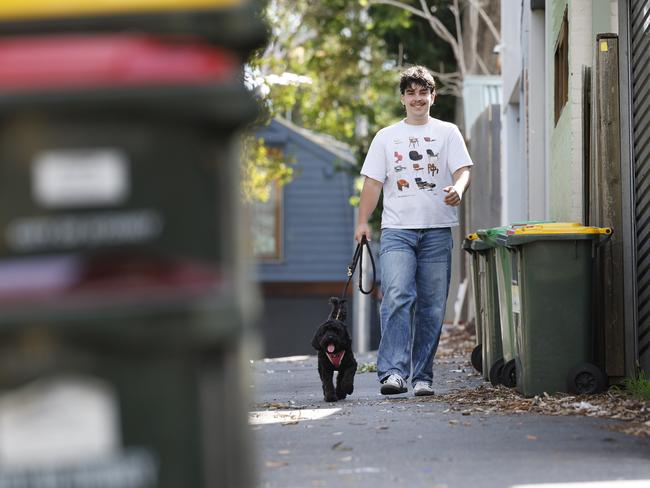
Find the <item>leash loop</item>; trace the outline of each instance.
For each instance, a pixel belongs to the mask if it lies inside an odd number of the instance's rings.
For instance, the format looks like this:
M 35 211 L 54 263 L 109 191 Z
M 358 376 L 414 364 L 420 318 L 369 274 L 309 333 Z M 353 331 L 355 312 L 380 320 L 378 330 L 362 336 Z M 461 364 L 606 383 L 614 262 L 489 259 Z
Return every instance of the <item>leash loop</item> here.
M 368 295 L 374 290 L 375 286 L 376 272 L 374 259 L 367 239 L 365 235 L 363 235 L 355 250 L 352 261 L 347 269 L 348 280 L 343 291 L 342 298 L 345 298 L 350 283 L 358 264 L 359 266 L 359 278 L 358 287 L 361 293 Z M 362 271 L 363 267 L 363 251 L 364 245 L 367 249 L 372 267 L 372 282 L 369 290 L 364 290 L 363 287 Z

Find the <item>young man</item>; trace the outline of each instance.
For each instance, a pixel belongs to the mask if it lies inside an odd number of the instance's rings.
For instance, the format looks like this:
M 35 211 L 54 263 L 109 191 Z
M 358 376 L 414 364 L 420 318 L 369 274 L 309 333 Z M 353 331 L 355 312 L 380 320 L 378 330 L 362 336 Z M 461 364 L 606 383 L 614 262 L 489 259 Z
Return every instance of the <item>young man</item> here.
M 400 79 L 401 101 L 406 111 L 406 118 L 379 131 L 372 142 L 361 171 L 365 178 L 360 200 L 355 238 L 358 242 L 363 235 L 370 239 L 369 219 L 383 190 L 383 207 L 380 257 L 383 298 L 380 311 L 381 337 L 377 361 L 378 376 L 381 383 L 380 392 L 384 395 L 406 393 L 409 376 L 416 396 L 433 394 L 433 360 L 438 346 L 449 288 L 452 242 L 451 227 L 458 225 L 457 208 L 469 184 L 472 162 L 458 128 L 453 124 L 430 117 L 429 110 L 435 99 L 435 81 L 425 67 L 415 66 L 403 72 Z

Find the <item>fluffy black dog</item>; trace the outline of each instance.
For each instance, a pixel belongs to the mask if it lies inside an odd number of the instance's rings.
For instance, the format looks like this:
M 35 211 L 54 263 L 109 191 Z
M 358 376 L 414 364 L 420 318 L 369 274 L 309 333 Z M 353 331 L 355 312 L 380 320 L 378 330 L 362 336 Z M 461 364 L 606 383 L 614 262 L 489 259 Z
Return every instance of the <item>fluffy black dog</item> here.
M 353 390 L 354 377 L 357 369 L 357 364 L 351 348 L 351 340 L 346 326 L 344 322 L 346 318 L 346 309 L 345 304 L 346 300 L 333 297 L 329 299 L 332 309 L 328 320 L 318 327 L 311 344 L 318 352 L 318 369 L 322 385 L 325 401 L 330 402 L 345 399 L 347 395 L 352 394 Z M 338 371 L 335 389 L 333 382 L 334 371 Z

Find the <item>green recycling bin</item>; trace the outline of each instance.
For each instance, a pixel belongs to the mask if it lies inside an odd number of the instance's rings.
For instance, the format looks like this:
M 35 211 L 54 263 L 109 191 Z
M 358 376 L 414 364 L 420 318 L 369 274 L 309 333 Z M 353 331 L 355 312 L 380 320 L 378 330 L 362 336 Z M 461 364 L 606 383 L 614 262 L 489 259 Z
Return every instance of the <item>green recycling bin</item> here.
M 239 79 L 240 62 L 228 52 L 192 39 L 182 44 L 132 35 L 0 37 L 0 173 L 0 399 L 7 422 L 3 422 L 1 486 L 113 487 L 118 488 L 253 487 L 255 470 L 248 436 L 245 353 L 249 331 L 246 306 L 255 305 L 255 290 L 245 277 L 242 251 L 247 243 L 241 237 L 239 176 L 235 132 L 257 114 L 257 105 Z
M 512 269 L 511 280 L 512 315 L 517 336 L 516 376 L 518 390 L 527 397 L 541 394 L 567 391 L 580 394 L 601 393 L 607 386 L 607 378 L 603 371 L 593 363 L 594 353 L 594 325 L 592 319 L 592 281 L 594 258 L 599 241 L 609 237 L 612 229 L 581 226 L 577 223 L 547 223 L 514 228 L 497 237 L 509 251 Z
M 462 249 L 466 251 L 470 256 L 470 274 L 472 290 L 472 296 L 475 313 L 475 329 L 476 345 L 472 351 L 471 356 L 471 364 L 479 373 L 483 373 L 482 354 L 482 332 L 483 328 L 482 324 L 481 303 L 480 273 L 479 254 L 472 249 L 472 242 L 479 237 L 474 233 L 467 236 L 462 242 Z
M 499 236 L 504 236 L 510 229 L 533 224 L 546 223 L 538 221 L 517 222 L 510 225 L 478 230 L 477 235 L 484 241 L 493 247 L 489 252 L 489 259 L 494 259 L 497 281 L 497 291 L 503 354 L 503 363 L 498 365 L 502 368 L 496 372 L 500 383 L 510 388 L 516 387 L 516 376 L 517 336 L 512 317 L 511 292 L 511 274 L 510 257 L 507 250 L 500 242 Z
M 494 247 L 476 236 L 476 238 L 468 239 L 469 252 L 473 253 L 477 257 L 473 261 L 474 268 L 478 269 L 476 280 L 478 284 L 478 306 L 476 310 L 477 319 L 480 315 L 482 370 L 483 377 L 495 385 L 499 384 L 499 374 L 503 359 L 502 344 L 496 280 L 496 271 L 493 260 L 489 256 Z

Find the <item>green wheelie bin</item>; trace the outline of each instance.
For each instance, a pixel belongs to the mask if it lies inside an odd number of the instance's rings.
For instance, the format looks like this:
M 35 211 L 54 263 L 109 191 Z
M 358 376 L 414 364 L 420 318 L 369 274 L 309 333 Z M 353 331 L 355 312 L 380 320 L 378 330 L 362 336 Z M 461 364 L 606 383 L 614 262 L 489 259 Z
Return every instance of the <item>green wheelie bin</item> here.
M 496 295 L 498 302 L 498 311 L 499 315 L 502 345 L 502 359 L 496 363 L 494 375 L 495 381 L 511 388 L 516 385 L 516 367 L 515 362 L 516 354 L 515 332 L 511 317 L 510 294 L 509 287 L 504 286 L 505 280 L 510 283 L 510 269 L 504 270 L 502 254 L 508 252 L 504 247 L 498 244 L 497 236 L 505 234 L 510 227 L 506 226 L 478 230 L 477 233 L 482 240 L 490 245 L 490 249 L 486 251 L 496 277 Z
M 564 391 L 580 394 L 595 394 L 607 388 L 607 376 L 594 362 L 594 330 L 592 318 L 592 282 L 594 259 L 599 242 L 611 236 L 611 229 L 582 226 L 577 223 L 545 223 L 512 228 L 497 238 L 508 249 L 512 267 L 511 282 L 512 315 L 517 338 L 516 377 L 517 389 L 525 396 Z
M 508 251 L 500 242 L 499 236 L 505 236 L 508 230 L 527 225 L 546 223 L 541 221 L 516 222 L 510 225 L 478 230 L 477 235 L 485 242 L 493 246 L 489 253 L 490 259 L 494 259 L 497 286 L 498 306 L 500 320 L 503 355 L 503 362 L 496 367 L 502 366 L 495 374 L 499 377 L 499 382 L 505 386 L 512 388 L 516 386 L 517 331 L 515 329 L 512 317 L 511 292 L 511 270 L 510 257 Z
M 481 305 L 479 265 L 479 254 L 472 249 L 472 242 L 478 238 L 477 234 L 470 234 L 463 240 L 462 247 L 470 256 L 470 264 L 471 274 L 470 274 L 472 289 L 472 297 L 475 311 L 475 327 L 476 345 L 472 351 L 471 356 L 471 364 L 479 373 L 483 373 L 482 356 L 482 314 L 480 313 Z
M 469 251 L 475 255 L 474 267 L 478 269 L 477 275 L 479 304 L 476 315 L 480 316 L 481 330 L 481 343 L 482 369 L 483 377 L 496 386 L 499 382 L 498 374 L 502 360 L 502 346 L 500 320 L 498 306 L 495 266 L 490 258 L 490 253 L 493 246 L 484 241 L 477 236 L 469 241 Z

